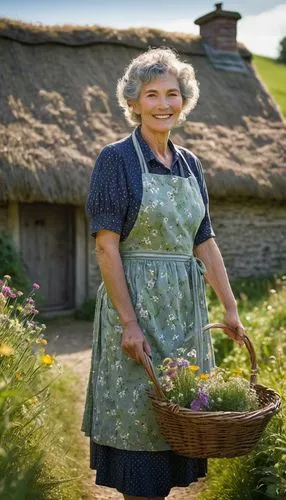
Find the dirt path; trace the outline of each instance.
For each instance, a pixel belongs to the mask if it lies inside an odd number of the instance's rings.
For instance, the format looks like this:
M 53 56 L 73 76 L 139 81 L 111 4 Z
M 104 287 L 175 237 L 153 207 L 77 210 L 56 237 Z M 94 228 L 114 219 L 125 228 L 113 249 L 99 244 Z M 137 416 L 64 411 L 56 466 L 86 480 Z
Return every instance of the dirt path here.
M 82 385 L 81 395 L 76 410 L 81 416 L 83 411 L 86 387 L 88 381 L 91 353 L 92 323 L 66 318 L 59 318 L 50 322 L 46 322 L 47 326 L 46 336 L 49 341 L 49 352 L 55 352 L 59 361 L 69 366 L 79 375 Z M 83 448 L 85 452 L 84 460 L 86 461 L 86 468 L 87 472 L 86 479 L 86 487 L 88 494 L 86 498 L 78 500 L 123 500 L 122 495 L 116 490 L 95 485 L 95 472 L 89 468 L 89 441 L 79 429 L 80 437 L 83 443 Z M 196 492 L 203 487 L 204 480 L 200 480 L 187 488 L 173 488 L 167 500 L 194 500 L 196 497 Z

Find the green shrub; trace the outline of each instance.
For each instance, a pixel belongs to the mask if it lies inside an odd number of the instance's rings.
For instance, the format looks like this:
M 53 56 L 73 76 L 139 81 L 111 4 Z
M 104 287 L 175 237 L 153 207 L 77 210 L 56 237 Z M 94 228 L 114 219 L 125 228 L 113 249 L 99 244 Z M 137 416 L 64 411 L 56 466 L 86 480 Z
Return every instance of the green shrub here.
M 84 302 L 81 307 L 75 312 L 75 318 L 80 320 L 93 321 L 95 312 L 95 307 L 96 299 L 94 298 L 89 298 L 84 301 Z
M 0 231 L 0 277 L 5 275 L 9 275 L 12 277 L 13 283 L 16 288 L 20 289 L 26 293 L 31 286 L 31 283 L 26 273 L 24 263 L 20 255 L 15 248 L 12 238 L 11 233 L 7 231 Z
M 255 448 L 249 455 L 231 459 L 210 459 L 207 479 L 204 490 L 197 498 L 203 500 L 258 500 L 266 498 L 282 500 L 286 500 L 286 392 L 286 323 L 285 319 L 286 285 L 285 277 L 275 278 L 267 280 L 253 280 L 253 284 L 242 284 L 241 289 L 238 282 L 235 289 L 241 318 L 247 328 L 247 333 L 254 344 L 259 370 L 257 382 L 272 388 L 282 396 L 282 410 L 272 419 Z M 219 332 L 214 334 L 215 345 L 219 336 L 220 348 L 219 366 L 227 369 L 242 368 L 244 378 L 250 378 L 250 358 L 246 348 L 241 349 L 223 333 Z M 210 321 L 221 321 L 222 309 L 215 300 L 210 303 Z M 224 343 L 233 343 L 231 348 L 225 348 Z

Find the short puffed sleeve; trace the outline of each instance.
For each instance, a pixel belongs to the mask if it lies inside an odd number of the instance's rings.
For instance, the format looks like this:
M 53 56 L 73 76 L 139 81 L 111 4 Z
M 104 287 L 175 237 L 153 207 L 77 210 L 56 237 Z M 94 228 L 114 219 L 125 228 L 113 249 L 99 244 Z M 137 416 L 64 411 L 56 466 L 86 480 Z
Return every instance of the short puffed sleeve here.
M 196 234 L 194 242 L 194 246 L 198 245 L 210 238 L 215 237 L 215 233 L 212 226 L 209 210 L 209 200 L 207 188 L 203 171 L 201 163 L 199 159 L 194 155 L 195 162 L 197 171 L 197 175 L 196 175 L 200 189 L 201 193 L 205 206 L 205 215 L 202 221 Z
M 125 165 L 123 160 L 112 144 L 104 147 L 100 153 L 95 163 L 91 176 L 88 195 L 86 205 L 86 211 L 89 219 L 91 235 L 95 238 L 97 232 L 102 229 L 107 229 L 115 232 L 121 234 L 125 219 L 128 205 L 128 195 Z

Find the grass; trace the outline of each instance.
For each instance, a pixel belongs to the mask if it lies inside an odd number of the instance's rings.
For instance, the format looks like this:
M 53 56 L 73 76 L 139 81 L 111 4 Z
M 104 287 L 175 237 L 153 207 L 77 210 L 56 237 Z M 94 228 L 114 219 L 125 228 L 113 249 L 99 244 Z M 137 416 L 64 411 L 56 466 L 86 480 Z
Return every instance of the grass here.
M 269 499 L 286 500 L 286 394 L 286 312 L 285 308 L 286 298 L 286 276 L 268 279 L 249 279 L 234 283 L 233 287 L 236 293 L 241 320 L 247 328 L 247 333 L 253 343 L 257 357 L 259 369 L 257 382 L 276 390 L 282 397 L 283 410 L 272 419 L 252 453 L 243 457 L 228 459 L 210 459 L 206 485 L 202 493 L 198 495 L 198 500 L 256 500 Z M 216 353 L 216 360 L 218 365 L 227 368 L 242 368 L 244 378 L 249 379 L 250 371 L 250 363 L 248 351 L 240 348 L 219 331 L 213 334 Z M 220 321 L 222 314 L 222 308 L 208 288 L 210 316 L 211 321 Z
M 276 102 L 279 106 L 282 113 L 285 118 L 286 116 L 286 64 L 282 64 L 277 62 L 272 58 L 254 55 L 253 62 L 255 66 L 260 77 L 266 86 Z
M 78 430 L 80 425 L 79 416 L 75 415 L 75 407 L 80 396 L 81 386 L 76 375 L 58 362 L 55 356 L 48 355 L 44 346 L 48 343 L 42 333 L 45 327 L 34 320 L 37 311 L 35 307 L 35 290 L 31 291 L 28 297 L 23 296 L 21 292 L 11 287 L 9 275 L 0 284 L 0 498 L 7 500 L 77 500 L 84 497 L 84 461 L 78 461 L 78 456 L 85 456 Z

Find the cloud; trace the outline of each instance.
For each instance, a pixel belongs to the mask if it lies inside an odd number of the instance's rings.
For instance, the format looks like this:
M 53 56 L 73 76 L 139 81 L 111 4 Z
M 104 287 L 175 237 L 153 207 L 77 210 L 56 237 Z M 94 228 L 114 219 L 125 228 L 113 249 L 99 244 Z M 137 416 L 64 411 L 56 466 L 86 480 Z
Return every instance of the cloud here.
M 279 42 L 286 34 L 286 4 L 282 4 L 256 15 L 250 15 L 243 17 L 238 23 L 238 32 L 237 39 L 245 44 L 248 49 L 253 53 L 267 56 L 275 58 L 278 56 L 278 50 Z M 162 21 L 153 23 L 152 26 L 169 31 L 186 32 L 186 33 L 199 34 L 199 27 L 192 22 L 197 16 L 191 19 L 178 19 Z
M 251 52 L 276 58 L 278 55 L 278 50 L 279 42 L 286 34 L 286 4 L 282 4 L 256 15 L 247 16 L 238 22 L 238 40 L 244 43 Z

